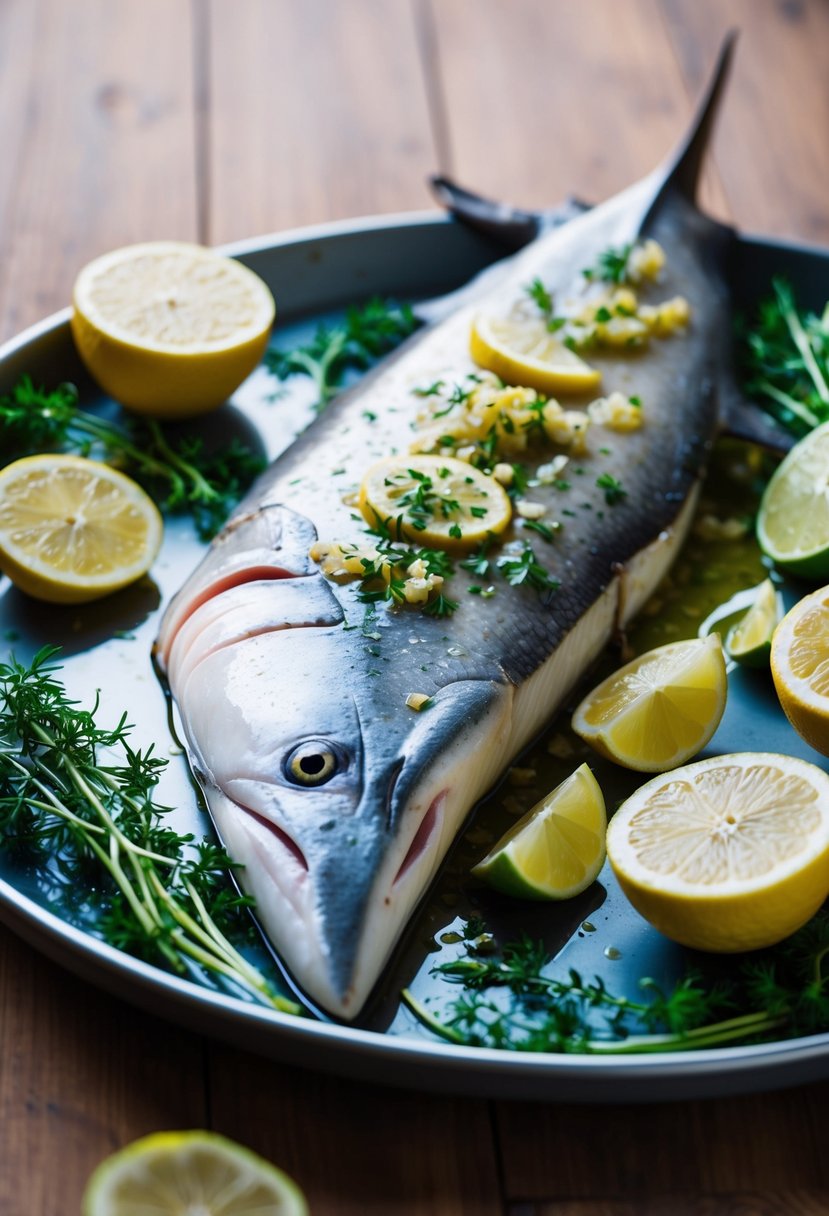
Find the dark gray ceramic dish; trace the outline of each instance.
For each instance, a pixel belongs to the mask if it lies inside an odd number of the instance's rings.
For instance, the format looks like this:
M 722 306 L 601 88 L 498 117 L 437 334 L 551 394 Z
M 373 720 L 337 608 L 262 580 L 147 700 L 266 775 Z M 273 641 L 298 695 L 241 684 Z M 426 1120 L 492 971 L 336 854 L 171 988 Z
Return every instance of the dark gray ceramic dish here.
M 778 1087 L 829 1075 L 829 1034 L 751 1046 L 652 1056 L 601 1057 L 522 1054 L 459 1048 L 434 1040 L 397 1002 L 400 987 L 408 983 L 420 998 L 437 992 L 429 967 L 441 937 L 469 910 L 461 879 L 459 895 L 444 878 L 426 902 L 391 965 L 363 1027 L 281 1016 L 232 996 L 196 985 L 129 957 L 100 941 L 80 913 L 73 924 L 57 913 L 51 888 L 0 856 L 0 918 L 36 948 L 89 981 L 155 1013 L 270 1056 L 365 1079 L 429 1089 L 509 1097 L 595 1101 L 665 1100 Z M 128 707 L 141 746 L 151 741 L 172 756 L 161 799 L 174 806 L 177 829 L 209 832 L 168 725 L 164 699 L 152 673 L 149 656 L 159 605 L 172 594 L 197 559 L 199 547 L 187 522 L 172 522 L 150 584 L 79 610 L 36 605 L 0 581 L 0 635 L 22 660 L 47 641 L 64 646 L 66 686 L 84 702 L 101 689 L 101 720 L 114 720 Z M 342 223 L 235 246 L 230 250 L 270 282 L 279 303 L 279 342 L 287 345 L 320 317 L 376 293 L 412 300 L 432 296 L 460 286 L 500 254 L 496 247 L 456 223 L 430 215 Z M 684 953 L 650 929 L 629 908 L 605 871 L 597 885 L 565 911 L 508 912 L 484 899 L 483 912 L 507 932 L 523 928 L 546 939 L 559 965 L 602 975 L 619 990 L 633 991 L 641 974 L 669 978 L 685 966 Z M 275 381 L 260 370 L 206 427 L 207 436 L 239 431 L 274 456 L 311 417 L 310 389 L 302 383 L 274 402 Z M 773 273 L 788 275 L 804 303 L 821 308 L 829 292 L 829 253 L 745 238 L 739 244 L 733 282 L 738 305 L 746 305 L 766 290 Z M 752 674 L 733 673 L 728 710 L 710 750 L 773 750 L 817 758 L 795 735 L 778 711 L 768 684 Z M 24 371 L 45 385 L 70 379 L 79 385 L 84 403 L 111 410 L 85 376 L 74 352 L 65 311 L 30 329 L 0 350 L 0 394 Z M 624 796 L 624 780 L 606 773 L 612 795 Z

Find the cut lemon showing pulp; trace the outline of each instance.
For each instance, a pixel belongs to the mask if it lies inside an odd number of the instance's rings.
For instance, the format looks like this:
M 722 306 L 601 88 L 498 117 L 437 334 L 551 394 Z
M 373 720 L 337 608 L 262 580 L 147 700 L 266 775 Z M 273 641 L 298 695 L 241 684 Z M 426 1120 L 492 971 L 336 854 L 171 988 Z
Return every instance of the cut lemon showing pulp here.
M 472 872 L 493 887 L 511 896 L 540 900 L 557 900 L 569 898 L 583 892 L 596 878 L 605 860 L 606 809 L 601 790 L 588 766 L 583 764 L 516 823 Z
M 726 703 L 727 681 L 722 645 L 717 634 L 707 637 L 672 643 L 643 654 L 599 684 L 578 706 L 572 720 L 573 729 L 602 755 L 629 768 L 647 772 L 662 772 L 686 762 L 710 740 L 721 718 Z
M 203 1131 L 157 1133 L 139 1140 L 106 1159 L 92 1174 L 82 1201 L 82 1216 L 307 1216 L 307 1206 L 301 1191 L 285 1174 L 249 1150 L 221 1136 Z
M 771 669 L 778 697 L 786 715 L 799 734 L 813 747 L 825 755 L 829 755 L 829 586 L 804 598 L 789 611 L 774 633 L 771 650 Z
M 533 388 L 546 395 L 595 391 L 601 380 L 601 373 L 590 366 L 556 337 L 542 320 L 489 317 L 480 314 L 473 322 L 470 338 L 471 356 L 479 366 L 496 374 L 508 385 L 518 385 Z
M 80 273 L 74 286 L 71 328 L 80 354 L 90 373 L 106 392 L 130 410 L 157 417 L 178 418 L 205 412 L 221 405 L 253 370 L 264 353 L 275 312 L 273 297 L 265 283 L 241 263 L 200 246 L 176 242 L 155 242 L 125 247 L 93 260 Z
M 761 548 L 780 568 L 796 574 L 818 579 L 829 576 L 829 423 L 823 423 L 796 444 L 774 472 L 763 494 L 757 518 L 757 537 Z
M 607 838 L 608 857 L 624 892 L 641 915 L 666 936 L 691 948 L 716 952 L 733 952 L 768 947 L 793 933 L 810 919 L 829 894 L 829 776 L 817 767 L 799 759 L 767 753 L 742 753 L 706 759 L 649 781 L 619 808 L 611 821 Z
M 758 587 L 756 596 L 750 608 L 738 623 L 730 629 L 726 637 L 725 648 L 730 657 L 744 666 L 759 668 L 768 666 L 773 632 L 780 619 L 780 597 L 771 580 L 767 579 Z
M 421 545 L 455 549 L 471 548 L 485 540 L 488 535 L 502 532 L 511 520 L 511 502 L 503 487 L 492 477 L 461 460 L 427 455 L 387 457 L 371 466 L 362 481 L 358 502 L 361 513 L 372 528 L 384 527 L 394 540 L 404 539 Z
M 95 599 L 122 588 L 148 572 L 162 541 L 163 523 L 155 504 L 134 481 L 103 463 L 69 455 L 39 455 L 21 459 L 0 470 L 0 568 L 18 588 L 37 598 L 56 603 L 77 603 Z

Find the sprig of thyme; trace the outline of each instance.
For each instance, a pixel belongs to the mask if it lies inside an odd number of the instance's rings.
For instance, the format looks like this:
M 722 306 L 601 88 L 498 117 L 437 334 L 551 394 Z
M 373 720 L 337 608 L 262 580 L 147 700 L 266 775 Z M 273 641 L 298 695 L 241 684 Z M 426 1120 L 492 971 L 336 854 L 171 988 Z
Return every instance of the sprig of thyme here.
M 231 861 L 214 842 L 176 834 L 165 822 L 168 809 L 154 802 L 154 790 L 168 761 L 132 747 L 126 714 L 110 729 L 96 723 L 97 703 L 87 710 L 72 701 L 56 676 L 55 647 L 41 649 L 27 668 L 13 659 L 0 665 L 0 847 L 43 873 L 46 887 L 67 889 L 73 902 L 95 908 L 97 929 L 110 944 L 205 983 L 208 979 L 241 990 L 277 1010 L 299 1014 L 301 1008 L 278 994 L 267 980 L 230 942 L 248 924 L 242 910 L 252 902 L 236 895 L 226 875 Z
M 28 375 L 21 376 L 9 393 L 0 397 L 0 429 L 3 435 L 2 462 L 44 451 L 67 452 L 111 461 L 142 483 L 164 512 L 191 514 L 201 540 L 213 537 L 265 463 L 261 457 L 235 439 L 220 451 L 208 452 L 201 437 L 189 433 L 174 439 L 155 419 L 130 419 L 120 424 L 79 408 L 77 388 L 65 382 L 50 390 L 35 385 Z
M 317 394 L 316 409 L 322 410 L 342 386 L 346 372 L 352 368 L 363 372 L 378 359 L 392 350 L 415 331 L 418 323 L 409 305 L 374 297 L 362 306 L 347 309 L 343 322 L 334 326 L 323 324 L 318 326 L 310 342 L 288 350 L 270 349 L 265 356 L 265 367 L 281 381 L 295 374 L 310 376 L 315 385 Z
M 829 912 L 820 912 L 809 924 L 780 946 L 740 961 L 728 983 L 712 985 L 690 971 L 670 986 L 661 986 L 648 976 L 640 979 L 638 1000 L 613 993 L 599 976 L 589 981 L 573 968 L 563 977 L 546 974 L 549 957 L 542 944 L 525 938 L 494 952 L 487 934 L 485 950 L 478 951 L 480 924 L 464 928 L 465 956 L 433 968 L 433 973 L 464 990 L 439 1016 L 423 1007 L 407 989 L 402 999 L 424 1026 L 453 1044 L 524 1051 L 606 1053 L 648 1053 L 706 1048 L 779 1036 L 781 1029 L 794 1036 L 829 1030 Z

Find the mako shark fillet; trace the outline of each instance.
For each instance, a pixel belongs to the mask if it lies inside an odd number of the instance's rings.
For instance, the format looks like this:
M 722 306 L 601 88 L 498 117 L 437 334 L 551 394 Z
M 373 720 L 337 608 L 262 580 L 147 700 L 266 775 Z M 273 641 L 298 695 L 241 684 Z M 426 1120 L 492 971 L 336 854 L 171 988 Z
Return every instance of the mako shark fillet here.
M 192 763 L 219 833 L 256 903 L 259 919 L 298 985 L 317 1006 L 341 1018 L 354 1018 L 365 1003 L 398 937 L 472 808 L 540 730 L 611 637 L 638 609 L 668 568 L 686 532 L 708 450 L 720 424 L 721 387 L 728 388 L 729 300 L 724 273 L 734 233 L 702 215 L 692 203 L 696 179 L 729 58 L 727 47 L 693 131 L 672 163 L 622 194 L 534 241 L 514 257 L 495 289 L 417 337 L 332 406 L 261 478 L 167 608 L 157 643 L 157 657 L 177 703 Z M 605 247 L 623 245 L 644 234 L 658 240 L 669 256 L 660 295 L 685 295 L 693 316 L 686 334 L 652 344 L 644 354 L 604 362 L 605 387 L 641 396 L 646 424 L 632 435 L 600 430 L 569 491 L 540 486 L 531 497 L 548 504 L 548 520 L 569 509 L 554 544 L 535 546 L 560 589 L 542 593 L 501 580 L 492 599 L 467 594 L 463 571 L 447 587 L 461 605 L 450 619 L 435 619 L 414 608 L 380 607 L 366 637 L 357 585 L 329 582 L 308 557 L 314 540 L 365 540 L 347 493 L 377 458 L 408 448 L 417 401 L 411 389 L 448 373 L 458 380 L 474 369 L 468 353 L 470 324 L 477 309 L 503 309 L 535 277 L 565 294 Z M 628 493 L 610 508 L 595 480 L 610 470 Z M 428 711 L 416 714 L 405 703 L 412 691 L 434 698 Z

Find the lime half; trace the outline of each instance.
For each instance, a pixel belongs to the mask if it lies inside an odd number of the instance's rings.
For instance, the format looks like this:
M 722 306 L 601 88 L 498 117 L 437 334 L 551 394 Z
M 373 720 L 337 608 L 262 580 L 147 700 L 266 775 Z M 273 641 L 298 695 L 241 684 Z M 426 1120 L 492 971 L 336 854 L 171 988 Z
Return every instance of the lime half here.
M 472 873 L 503 893 L 520 898 L 539 900 L 561 900 L 580 894 L 595 880 L 604 862 L 607 821 L 604 799 L 600 788 L 589 767 L 583 763 L 575 772 L 543 799 L 513 826 L 486 857 L 473 868 Z
M 802 576 L 824 579 L 829 575 L 829 421 L 818 427 L 795 445 L 779 466 L 768 483 L 761 502 L 757 522 L 757 537 L 761 548 L 780 568 Z
M 740 621 L 730 629 L 726 637 L 725 646 L 728 655 L 742 665 L 755 668 L 769 667 L 772 635 L 782 616 L 779 594 L 769 578 L 757 587 L 754 601 Z
M 302 1193 L 285 1174 L 249 1150 L 221 1136 L 204 1131 L 156 1133 L 139 1140 L 102 1161 L 90 1178 L 82 1203 L 82 1216 L 212 1216 L 307 1216 L 308 1209 Z

